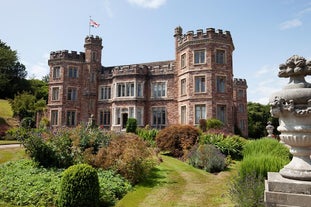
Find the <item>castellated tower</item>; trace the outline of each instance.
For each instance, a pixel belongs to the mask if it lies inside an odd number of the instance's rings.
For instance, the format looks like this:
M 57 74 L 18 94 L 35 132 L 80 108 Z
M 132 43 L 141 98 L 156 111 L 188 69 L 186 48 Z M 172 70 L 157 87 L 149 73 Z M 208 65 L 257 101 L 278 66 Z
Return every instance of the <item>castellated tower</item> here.
M 193 124 L 199 124 L 199 119 L 205 119 L 216 118 L 222 121 L 228 130 L 233 133 L 235 125 L 239 127 L 233 115 L 234 114 L 233 85 L 232 55 L 234 47 L 230 32 L 209 28 L 204 31 L 200 29 L 195 32 L 189 31 L 185 34 L 182 33 L 182 27 L 176 27 L 174 37 L 175 37 L 176 67 L 177 80 L 179 88 L 178 93 L 178 103 L 180 118 L 180 123 Z M 247 131 L 243 134 L 247 136 Z
M 50 53 L 50 58 L 48 62 L 50 69 L 49 94 L 48 105 L 48 114 L 50 121 L 51 127 L 70 126 L 68 127 L 75 126 L 81 122 L 87 122 L 90 116 L 97 113 L 96 109 L 97 93 L 97 75 L 101 68 L 101 61 L 102 39 L 98 37 L 89 36 L 85 38 L 85 52 L 78 53 L 74 51 L 69 52 L 68 50 L 58 51 Z

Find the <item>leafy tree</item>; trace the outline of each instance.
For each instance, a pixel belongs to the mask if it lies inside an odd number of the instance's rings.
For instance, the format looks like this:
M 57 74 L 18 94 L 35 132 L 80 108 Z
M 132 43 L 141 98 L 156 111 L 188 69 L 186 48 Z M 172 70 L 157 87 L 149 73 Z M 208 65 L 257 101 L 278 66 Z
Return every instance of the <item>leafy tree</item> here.
M 43 76 L 42 79 L 43 82 L 48 83 L 50 78 L 48 73 L 47 75 Z
M 27 82 L 25 79 L 27 75 L 26 69 L 24 65 L 19 62 L 18 61 L 17 52 L 13 50 L 3 42 L 0 39 L 0 98 L 13 98 L 16 93 L 25 89 L 27 89 Z
M 249 137 L 252 138 L 258 138 L 265 137 L 267 134 L 266 130 L 267 122 L 271 121 L 275 128 L 275 134 L 278 134 L 277 130 L 276 132 L 276 128 L 278 125 L 278 121 L 276 118 L 272 118 L 270 112 L 270 106 L 268 105 L 263 105 L 259 103 L 257 103 L 249 102 L 247 106 L 248 114 L 248 127 Z
M 18 116 L 21 121 L 24 117 L 33 117 L 36 110 L 35 109 L 36 97 L 26 92 L 25 92 L 15 96 L 14 100 L 10 100 L 10 104 L 11 104 L 14 116 Z
M 43 99 L 47 101 L 48 99 L 48 86 L 47 82 L 46 82 L 42 80 L 34 79 L 30 79 L 29 81 L 28 79 L 29 85 L 29 90 L 39 101 L 39 99 Z

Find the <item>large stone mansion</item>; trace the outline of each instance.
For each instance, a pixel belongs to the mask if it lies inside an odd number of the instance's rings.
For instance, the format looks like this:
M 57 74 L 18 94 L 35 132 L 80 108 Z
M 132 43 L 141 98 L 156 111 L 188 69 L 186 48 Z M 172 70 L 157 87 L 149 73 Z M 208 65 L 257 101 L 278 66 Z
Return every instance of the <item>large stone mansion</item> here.
M 71 127 L 83 122 L 87 122 L 92 115 L 96 124 L 111 130 L 123 130 L 129 117 L 136 118 L 139 126 L 148 126 L 160 128 L 174 124 L 185 124 L 198 125 L 200 119 L 216 118 L 222 121 L 229 131 L 233 132 L 235 127 L 239 128 L 245 137 L 248 133 L 247 110 L 247 85 L 246 80 L 233 78 L 232 54 L 234 47 L 230 32 L 209 28 L 204 31 L 200 28 L 195 34 L 192 30 L 183 35 L 182 27 L 177 27 L 174 34 L 175 42 L 175 60 L 171 60 L 147 63 L 141 63 L 129 65 L 121 65 L 108 67 L 102 66 L 101 60 L 102 52 L 102 41 L 100 37 L 86 36 L 84 44 L 85 51 L 78 53 L 74 51 L 68 52 L 68 50 L 51 52 L 49 61 L 50 71 L 48 112 L 51 127 L 67 126 Z

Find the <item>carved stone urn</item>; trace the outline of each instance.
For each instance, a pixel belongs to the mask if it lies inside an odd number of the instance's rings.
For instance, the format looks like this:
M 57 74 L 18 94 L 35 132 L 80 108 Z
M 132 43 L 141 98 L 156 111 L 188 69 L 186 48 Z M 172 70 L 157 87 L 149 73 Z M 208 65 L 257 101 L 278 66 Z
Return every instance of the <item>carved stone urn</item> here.
M 289 77 L 289 82 L 282 90 L 271 95 L 269 102 L 271 115 L 274 117 L 279 118 L 279 125 L 277 129 L 281 132 L 280 136 L 281 142 L 283 142 L 290 147 L 290 151 L 294 158 L 279 172 L 283 177 L 298 180 L 302 180 L 311 181 L 311 162 L 310 158 L 311 152 L 311 84 L 305 81 L 305 76 L 310 75 L 311 73 L 311 61 L 306 61 L 306 59 L 300 56 L 294 55 L 287 60 L 286 63 L 279 66 L 279 77 Z

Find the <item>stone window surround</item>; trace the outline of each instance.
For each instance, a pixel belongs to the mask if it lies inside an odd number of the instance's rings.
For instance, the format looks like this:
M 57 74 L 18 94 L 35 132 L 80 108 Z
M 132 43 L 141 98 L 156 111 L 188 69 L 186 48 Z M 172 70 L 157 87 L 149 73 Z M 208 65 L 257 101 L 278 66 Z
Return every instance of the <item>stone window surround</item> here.
M 167 111 L 167 107 L 164 105 L 160 105 L 162 106 L 152 106 L 151 109 L 151 118 L 150 116 L 151 120 L 150 122 L 152 126 L 152 127 L 156 127 L 156 129 L 159 125 L 161 129 L 162 127 L 167 125 L 167 117 L 168 119 L 167 115 L 168 115 Z M 160 112 L 161 114 L 161 123 L 154 123 L 154 111 Z M 164 122 L 166 123 L 162 123 L 163 119 L 162 114 L 164 108 L 164 115 L 165 113 Z
M 188 122 L 187 117 L 188 119 L 187 114 L 187 105 L 185 104 L 183 105 L 181 105 L 180 108 L 180 123 L 183 124 L 187 124 Z
M 127 113 L 129 118 L 137 118 L 138 109 L 140 109 L 141 115 L 141 121 L 137 120 L 138 123 L 142 123 L 139 125 L 144 125 L 143 119 L 144 115 L 144 107 L 132 105 L 128 105 L 130 106 L 119 106 L 113 107 L 111 111 L 112 111 L 111 116 L 111 124 L 114 126 L 120 126 L 122 123 L 122 115 L 123 113 Z M 133 111 L 134 117 L 131 117 L 130 114 L 130 110 L 132 107 Z M 118 122 L 118 118 L 120 119 Z M 120 112 L 119 113 L 119 114 L 116 113 Z
M 67 109 L 65 115 L 66 113 L 66 126 L 76 126 L 77 124 L 77 110 L 75 109 Z M 72 116 L 73 115 L 74 115 L 74 119 L 73 121 L 71 120 Z M 70 117 L 67 116 L 69 115 Z
M 195 65 L 199 65 L 206 64 L 206 49 L 204 48 L 198 49 L 200 48 L 193 50 L 193 64 Z M 196 62 L 196 53 L 201 53 L 202 51 L 204 52 L 203 56 L 204 60 L 203 61 L 201 60 L 202 56 L 200 54 L 199 58 L 199 62 Z
M 187 59 L 186 51 L 184 54 L 183 52 L 180 56 L 180 61 L 181 67 L 182 69 L 186 68 L 187 64 L 187 60 L 186 57 Z
M 151 98 L 155 99 L 162 98 L 166 98 L 167 96 L 168 91 L 167 89 L 167 85 L 168 81 L 166 80 L 164 81 L 160 80 L 158 81 L 153 81 L 149 84 L 151 84 L 150 90 L 151 88 Z M 162 94 L 163 92 L 163 88 L 161 87 L 162 88 L 161 93 L 161 95 L 159 97 L 158 94 L 155 97 L 154 92 L 154 86 L 155 84 L 159 85 L 160 84 L 164 84 L 165 86 L 164 92 L 165 90 L 165 95 Z M 158 86 L 157 89 L 157 94 L 159 91 L 158 90 Z
M 197 74 L 199 75 L 194 75 L 193 78 L 193 84 L 194 84 L 193 88 L 193 92 L 196 94 L 202 93 L 206 93 L 207 87 L 206 89 L 207 84 L 206 81 L 207 79 L 205 73 L 203 76 L 203 74 L 201 75 Z M 196 91 L 196 79 L 198 78 L 204 78 L 204 91 L 202 91 L 202 89 L 201 84 L 199 90 L 200 91 Z M 202 83 L 202 81 L 199 82 Z
M 215 63 L 218 64 L 226 64 L 227 60 L 226 55 L 226 50 L 221 48 L 216 48 L 215 51 Z M 224 56 L 221 57 L 219 56 L 220 54 Z
M 206 119 L 207 115 L 207 111 L 206 108 L 207 110 L 206 103 L 204 102 L 196 102 L 198 103 L 194 103 L 193 107 L 194 107 L 193 111 L 194 111 L 193 117 L 194 119 L 195 125 L 198 125 L 199 124 L 199 120 L 202 119 Z M 196 108 L 198 107 L 196 106 L 200 106 L 200 108 L 201 112 L 200 117 L 196 117 L 197 112 Z M 202 112 L 202 107 L 204 107 L 205 112 L 203 115 Z
M 54 101 L 61 101 L 61 97 L 60 94 L 61 90 L 61 86 L 54 86 L 50 88 L 52 89 L 51 92 L 51 100 Z M 58 88 L 58 92 L 56 100 L 54 97 L 55 97 L 55 90 L 53 89 L 55 89 Z
M 60 108 L 53 108 L 50 110 L 50 114 L 51 126 L 56 126 L 54 127 L 60 126 L 60 121 L 61 115 L 60 117 L 62 109 Z M 57 117 L 56 122 L 58 123 L 54 124 L 53 112 L 56 112 L 57 113 Z
M 112 90 L 111 85 L 100 85 L 99 88 L 98 92 L 99 92 L 98 96 L 98 100 L 108 100 L 112 98 Z M 107 98 L 105 98 L 106 96 L 104 95 L 107 95 Z M 102 91 L 103 90 L 105 91 Z
M 216 92 L 219 93 L 226 93 L 226 83 L 227 77 L 224 75 L 216 75 Z M 221 80 L 223 80 L 223 82 L 218 82 Z
M 78 78 L 79 76 L 79 67 L 74 65 L 70 65 L 66 68 L 68 68 L 67 75 L 69 78 Z

